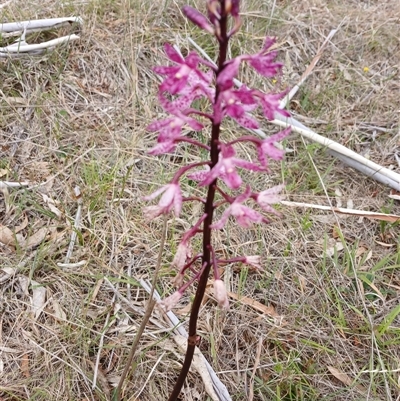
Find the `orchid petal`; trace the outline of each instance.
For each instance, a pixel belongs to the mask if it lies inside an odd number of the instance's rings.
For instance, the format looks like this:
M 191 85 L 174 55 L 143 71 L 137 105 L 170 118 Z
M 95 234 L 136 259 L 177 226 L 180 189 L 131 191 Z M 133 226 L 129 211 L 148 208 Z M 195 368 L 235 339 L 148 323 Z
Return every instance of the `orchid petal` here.
M 164 46 L 164 50 L 170 60 L 175 62 L 176 63 L 180 64 L 184 62 L 184 58 L 175 50 L 173 46 L 168 43 L 167 42 Z
M 182 9 L 183 13 L 185 14 L 188 19 L 200 28 L 209 32 L 213 34 L 214 33 L 214 29 L 213 28 L 210 24 L 207 18 L 197 10 L 189 6 L 184 6 Z

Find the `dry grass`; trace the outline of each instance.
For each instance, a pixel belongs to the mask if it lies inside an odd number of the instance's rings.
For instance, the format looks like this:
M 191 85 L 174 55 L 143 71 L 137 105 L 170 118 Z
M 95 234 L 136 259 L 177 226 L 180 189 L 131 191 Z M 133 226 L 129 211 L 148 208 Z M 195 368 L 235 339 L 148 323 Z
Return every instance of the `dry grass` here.
M 81 42 L 38 59 L 0 62 L 0 180 L 48 182 L 43 188 L 7 190 L 0 199 L 0 224 L 14 231 L 14 243 L 0 247 L 0 400 L 109 400 L 124 366 L 131 343 L 144 311 L 146 295 L 137 282 L 141 278 L 151 278 L 159 245 L 161 221 L 145 222 L 141 215 L 141 196 L 164 182 L 179 165 L 199 157 L 188 152 L 173 157 L 149 158 L 146 153 L 156 136 L 145 132 L 146 125 L 161 112 L 155 101 L 157 79 L 150 67 L 165 60 L 161 51 L 164 41 L 177 41 L 185 50 L 187 33 L 213 54 L 205 35 L 186 24 L 179 11 L 182 0 L 164 2 L 113 0 L 90 0 L 86 2 L 43 1 L 36 5 L 16 0 L 0 11 L 2 21 L 75 15 L 81 15 L 85 22 Z M 255 400 L 400 400 L 399 241 L 398 226 L 285 208 L 282 219 L 276 219 L 268 226 L 243 232 L 233 225 L 216 236 L 217 246 L 236 256 L 243 253 L 264 255 L 265 271 L 262 275 L 243 269 L 225 271 L 230 290 L 271 307 L 280 318 L 271 318 L 240 301 L 232 303 L 231 312 L 222 317 L 211 298 L 204 307 L 200 320 L 201 349 L 228 388 L 233 400 L 248 400 L 252 388 Z M 283 85 L 294 85 L 331 29 L 340 27 L 311 78 L 305 83 L 290 106 L 295 116 L 317 131 L 384 165 L 399 168 L 394 154 L 399 151 L 399 74 L 400 53 L 398 1 L 309 1 L 272 1 L 259 9 L 257 0 L 245 2 L 243 31 L 232 45 L 231 53 L 257 51 L 266 32 L 278 36 L 286 66 Z M 292 137 L 288 144 L 294 150 L 281 166 L 275 165 L 271 176 L 251 177 L 258 190 L 285 180 L 289 199 L 325 204 L 340 190 L 342 203 L 352 200 L 355 208 L 400 214 L 400 205 L 387 197 L 389 190 L 336 162 L 321 148 Z M 140 343 L 135 368 L 123 393 L 126 400 L 166 400 L 183 359 L 160 313 L 156 310 Z M 184 219 L 170 223 L 158 291 L 162 294 L 171 291 L 169 266 L 180 235 L 200 210 L 186 208 Z M 86 261 L 83 266 L 62 269 L 56 264 L 64 261 L 78 203 L 72 192 L 77 184 L 82 190 L 83 218 L 71 262 Z M 188 379 L 184 400 L 208 400 L 202 383 L 195 372 Z M 270 85 L 243 70 L 241 78 L 264 90 Z M 61 213 L 57 216 L 44 194 L 54 201 Z M 333 252 L 332 242 L 341 245 Z M 37 301 L 41 312 L 31 306 Z M 229 127 L 225 135 L 236 134 Z M 98 375 L 93 391 L 93 375 Z

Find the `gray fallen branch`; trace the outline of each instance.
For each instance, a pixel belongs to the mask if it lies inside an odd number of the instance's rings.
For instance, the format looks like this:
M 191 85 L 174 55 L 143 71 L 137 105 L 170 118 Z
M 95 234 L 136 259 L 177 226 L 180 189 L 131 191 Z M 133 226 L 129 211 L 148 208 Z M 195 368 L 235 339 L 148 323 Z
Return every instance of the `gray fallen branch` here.
M 3 189 L 14 188 L 18 188 L 28 186 L 31 184 L 28 182 L 14 182 L 4 181 L 0 181 L 0 190 Z
M 381 166 L 373 161 L 367 159 L 353 151 L 338 143 L 322 136 L 313 131 L 292 117 L 286 118 L 276 115 L 272 123 L 285 128 L 291 126 L 293 131 L 302 135 L 303 137 L 320 144 L 328 148 L 328 152 L 333 156 L 337 158 L 347 165 L 380 182 L 389 186 L 397 191 L 400 191 L 400 174 Z
M 73 23 L 82 24 L 82 19 L 79 17 L 70 17 L 66 18 L 56 18 L 17 22 L 7 23 L 0 24 L 0 31 L 3 37 L 16 36 L 21 35 L 14 43 L 0 48 L 0 58 L 17 58 L 35 55 L 39 55 L 52 50 L 59 45 L 80 39 L 78 35 L 74 34 L 68 35 L 48 41 L 36 44 L 28 44 L 26 41 L 26 35 L 33 32 L 42 31 L 59 28 L 59 27 Z
M 74 23 L 80 25 L 84 24 L 82 18 L 78 17 L 63 17 L 61 18 L 54 18 L 33 20 L 5 23 L 0 24 L 0 32 L 5 33 L 15 33 L 16 35 L 21 34 L 24 32 L 28 33 L 48 30 L 52 29 L 56 29 L 60 27 Z
M 74 187 L 74 194 L 78 204 L 77 210 L 72 231 L 69 245 L 64 263 L 64 264 L 68 265 L 70 261 L 73 251 L 77 236 L 77 233 L 80 227 L 81 222 L 82 210 L 83 201 L 81 192 L 79 186 Z
M 332 212 L 350 216 L 355 216 L 378 220 L 381 221 L 386 221 L 392 223 L 400 222 L 400 216 L 392 214 L 388 214 L 376 212 L 361 210 L 352 209 L 322 205 L 299 202 L 287 201 L 281 200 L 279 203 L 286 206 L 294 207 L 309 208 L 327 211 L 331 211 Z

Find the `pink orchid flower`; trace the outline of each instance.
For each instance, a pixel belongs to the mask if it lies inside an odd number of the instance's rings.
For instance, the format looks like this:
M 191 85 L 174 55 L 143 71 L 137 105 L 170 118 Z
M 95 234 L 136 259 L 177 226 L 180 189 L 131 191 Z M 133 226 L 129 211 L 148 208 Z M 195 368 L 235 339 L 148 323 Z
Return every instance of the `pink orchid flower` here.
M 164 49 L 169 59 L 179 65 L 176 66 L 160 66 L 154 67 L 154 71 L 159 74 L 167 76 L 160 86 L 160 92 L 167 91 L 173 95 L 179 93 L 184 88 L 188 81 L 190 74 L 192 73 L 198 76 L 198 78 L 207 82 L 207 75 L 197 68 L 201 60 L 200 56 L 195 52 L 190 52 L 188 56 L 184 59 L 170 44 L 166 44 Z
M 214 29 L 205 16 L 196 9 L 192 7 L 187 5 L 182 8 L 182 12 L 186 15 L 187 18 L 200 28 L 207 31 L 212 34 L 214 34 Z
M 161 131 L 156 141 L 158 142 L 149 152 L 149 154 L 156 155 L 172 152 L 176 146 L 176 140 L 180 138 L 182 129 L 186 124 L 192 129 L 197 131 L 202 129 L 203 125 L 197 120 L 178 110 L 174 110 L 175 114 L 168 118 L 156 121 L 150 124 L 146 129 L 150 131 Z
M 253 267 L 258 270 L 262 270 L 261 263 L 260 265 L 261 259 L 259 255 L 252 255 L 250 256 L 245 256 L 243 263 Z
M 215 166 L 211 170 L 200 184 L 202 186 L 210 185 L 216 178 L 221 178 L 230 189 L 238 189 L 242 183 L 242 180 L 236 170 L 236 166 L 253 171 L 262 171 L 263 168 L 253 163 L 235 157 L 236 152 L 232 146 L 221 143 L 220 146 L 219 160 Z
M 173 306 L 174 308 L 181 298 L 183 294 L 178 290 L 171 295 L 161 301 L 158 302 L 159 306 L 166 312 L 170 311 L 173 308 Z
M 259 102 L 263 110 L 264 115 L 267 119 L 271 120 L 275 120 L 275 113 L 281 114 L 285 117 L 290 117 L 290 113 L 284 109 L 280 108 L 280 101 L 287 93 L 287 91 L 282 92 L 277 94 L 270 94 L 272 93 L 267 94 L 257 91 L 257 97 L 259 98 Z
M 250 187 L 247 187 L 245 192 L 241 195 L 239 195 L 223 213 L 221 219 L 210 226 L 211 228 L 216 229 L 221 229 L 226 223 L 230 215 L 235 216 L 238 223 L 241 227 L 247 228 L 251 227 L 253 223 L 268 222 L 263 215 L 253 209 L 242 204 L 246 200 L 250 197 L 251 193 Z
M 285 153 L 284 150 L 278 149 L 275 145 L 276 142 L 280 141 L 290 135 L 291 131 L 291 127 L 288 128 L 261 141 L 259 145 L 257 146 L 258 158 L 262 166 L 267 166 L 267 161 L 266 156 L 274 160 L 282 160 Z
M 253 129 L 259 128 L 259 124 L 255 118 L 251 116 L 248 112 L 252 111 L 258 107 L 257 103 L 252 95 L 253 91 L 248 89 L 244 84 L 240 89 L 236 90 L 229 89 L 220 93 L 215 107 L 214 122 L 218 123 L 222 121 L 223 116 L 227 115 L 232 118 L 243 127 Z
M 174 210 L 175 216 L 179 217 L 182 207 L 182 195 L 181 190 L 179 185 L 175 183 L 171 183 L 161 187 L 153 193 L 145 197 L 144 196 L 144 200 L 152 200 L 159 196 L 159 195 L 163 193 L 158 205 L 149 206 L 144 209 L 144 214 L 146 218 L 150 220 L 155 218 L 162 214 L 166 214 Z
M 282 68 L 283 64 L 274 62 L 277 55 L 277 51 L 268 51 L 275 42 L 275 38 L 267 37 L 264 44 L 263 49 L 258 53 L 252 56 L 247 57 L 246 59 L 251 66 L 260 74 L 266 77 L 274 77 L 279 73 Z
M 256 200 L 259 205 L 264 211 L 275 214 L 279 215 L 279 213 L 270 205 L 278 203 L 282 198 L 282 196 L 278 194 L 281 192 L 284 187 L 284 185 L 278 185 L 263 191 L 256 195 Z

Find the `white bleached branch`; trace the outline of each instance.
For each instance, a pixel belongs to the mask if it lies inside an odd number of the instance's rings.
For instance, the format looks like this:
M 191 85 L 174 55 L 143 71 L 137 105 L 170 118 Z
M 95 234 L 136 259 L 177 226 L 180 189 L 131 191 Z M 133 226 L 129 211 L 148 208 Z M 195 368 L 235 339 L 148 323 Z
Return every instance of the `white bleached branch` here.
M 44 52 L 53 50 L 56 46 L 80 39 L 79 35 L 73 34 L 61 37 L 37 44 L 30 44 L 26 42 L 26 35 L 33 32 L 42 31 L 60 28 L 61 26 L 68 25 L 75 23 L 82 25 L 82 19 L 79 17 L 67 17 L 65 18 L 55 18 L 16 22 L 0 24 L 0 32 L 3 37 L 20 36 L 15 42 L 7 46 L 0 47 L 0 58 L 18 58 L 26 56 L 39 55 L 44 53 Z

